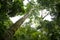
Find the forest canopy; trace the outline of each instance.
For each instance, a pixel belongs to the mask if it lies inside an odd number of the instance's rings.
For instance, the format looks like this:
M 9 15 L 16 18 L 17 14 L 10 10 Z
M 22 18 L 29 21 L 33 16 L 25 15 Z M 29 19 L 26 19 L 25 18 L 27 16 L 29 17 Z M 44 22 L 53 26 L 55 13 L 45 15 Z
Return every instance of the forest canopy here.
M 0 40 L 60 40 L 60 0 L 0 0 Z M 23 15 L 25 15 L 23 17 L 19 19 L 16 23 L 13 23 L 10 19 L 10 17 L 13 17 L 18 16 L 19 14 L 20 16 Z M 50 15 L 52 17 L 52 21 L 44 20 L 44 18 L 48 15 Z M 44 16 L 41 15 L 41 16 L 38 15 L 42 14 L 43 11 L 41 10 L 44 10 L 45 9 L 50 12 L 46 13 L 48 14 Z M 23 24 L 23 22 L 28 18 L 29 18 L 29 22 L 27 22 Z M 26 1 L 28 2 L 25 6 L 23 2 Z M 35 28 L 34 26 L 31 27 L 32 24 L 35 24 Z M 41 12 L 42 13 L 39 12 L 40 10 Z M 44 14 L 46 14 L 45 12 Z

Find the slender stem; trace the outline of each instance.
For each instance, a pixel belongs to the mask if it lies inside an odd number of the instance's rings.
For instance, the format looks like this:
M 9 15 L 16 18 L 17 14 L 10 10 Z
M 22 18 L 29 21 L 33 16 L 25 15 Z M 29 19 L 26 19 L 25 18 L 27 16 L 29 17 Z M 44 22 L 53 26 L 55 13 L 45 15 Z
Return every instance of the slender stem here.
M 50 14 L 48 13 L 41 19 L 43 19 L 48 15 Z

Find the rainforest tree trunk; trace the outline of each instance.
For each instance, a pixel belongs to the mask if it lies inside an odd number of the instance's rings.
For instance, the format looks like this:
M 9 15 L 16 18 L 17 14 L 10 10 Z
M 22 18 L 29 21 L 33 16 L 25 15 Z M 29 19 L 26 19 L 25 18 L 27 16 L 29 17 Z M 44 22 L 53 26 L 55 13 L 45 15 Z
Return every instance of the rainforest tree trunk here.
M 17 30 L 22 24 L 25 20 L 31 13 L 31 11 L 34 9 L 32 9 L 28 12 L 26 13 L 28 14 L 26 14 L 14 24 L 6 31 L 3 37 L 3 40 L 11 40 L 11 39 L 14 35 L 14 34 Z

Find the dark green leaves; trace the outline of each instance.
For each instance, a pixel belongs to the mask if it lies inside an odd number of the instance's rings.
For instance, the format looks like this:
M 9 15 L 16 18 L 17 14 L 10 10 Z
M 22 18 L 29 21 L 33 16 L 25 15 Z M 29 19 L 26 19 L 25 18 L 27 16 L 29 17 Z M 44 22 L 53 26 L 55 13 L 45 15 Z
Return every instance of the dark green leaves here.
M 12 17 L 13 16 L 20 14 L 21 12 L 24 13 L 23 0 L 17 0 L 19 1 L 15 0 L 14 1 L 12 0 L 8 1 L 10 0 L 3 1 L 1 0 L 0 3 L 0 13 L 6 12 L 4 13 L 7 14 Z

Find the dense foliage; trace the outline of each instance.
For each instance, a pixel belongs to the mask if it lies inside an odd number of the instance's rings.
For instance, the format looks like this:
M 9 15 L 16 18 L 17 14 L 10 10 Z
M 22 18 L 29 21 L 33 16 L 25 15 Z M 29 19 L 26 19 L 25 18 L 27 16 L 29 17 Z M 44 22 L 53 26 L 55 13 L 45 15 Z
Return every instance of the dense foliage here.
M 28 18 L 30 19 L 29 22 L 23 23 L 24 24 L 20 26 L 22 27 L 18 28 L 18 29 L 15 33 L 13 38 L 10 39 L 13 40 L 60 40 L 60 0 L 35 0 L 37 1 L 31 0 L 32 1 L 26 0 L 29 2 L 27 3 L 29 4 L 25 5 L 23 3 L 24 0 L 0 0 L 0 40 L 3 38 L 3 35 L 7 29 L 9 29 L 12 24 L 13 26 L 13 24 L 9 18 L 12 17 L 16 16 L 17 15 L 22 15 L 20 14 L 25 15 L 26 14 L 27 16 L 27 12 L 31 12 L 29 11 L 34 8 L 34 10 L 32 10 L 32 11 Z M 40 10 L 44 10 L 45 8 L 48 12 L 49 10 L 49 13 L 47 13 L 53 17 L 52 20 L 53 21 L 44 20 L 44 17 L 41 16 L 40 18 L 39 15 L 40 13 L 39 12 Z M 35 27 L 31 25 L 34 24 L 35 24 Z M 25 7 L 27 8 L 25 10 L 24 6 Z M 41 14 L 42 14 L 42 13 L 41 12 Z M 17 27 L 17 26 L 16 25 L 16 27 Z M 32 27 L 31 28 L 31 26 L 32 26 Z

